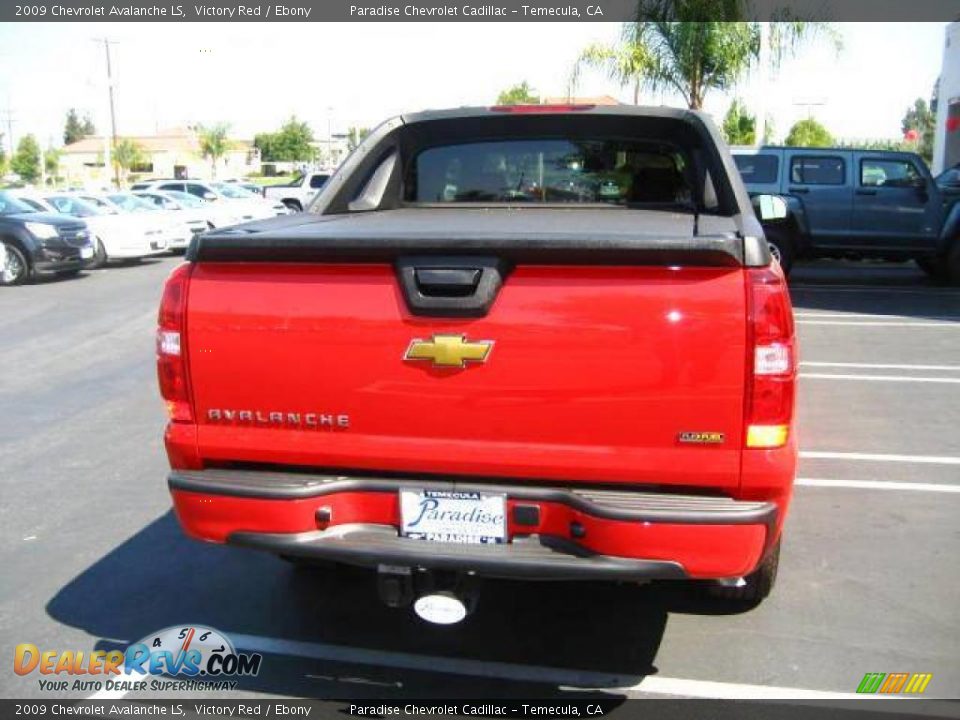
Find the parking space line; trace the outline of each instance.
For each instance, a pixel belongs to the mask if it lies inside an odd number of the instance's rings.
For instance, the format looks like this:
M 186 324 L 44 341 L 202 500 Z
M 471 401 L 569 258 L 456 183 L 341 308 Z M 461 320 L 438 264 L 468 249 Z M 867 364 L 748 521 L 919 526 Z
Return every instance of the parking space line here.
M 838 313 L 828 312 L 795 311 L 794 316 L 798 318 L 829 319 L 851 319 L 864 318 L 878 320 L 906 320 L 914 316 L 905 314 L 864 313 L 856 312 L 842 312 Z M 929 321 L 960 321 L 960 315 L 923 315 L 922 318 Z
M 888 481 L 860 480 L 844 480 L 813 478 L 797 478 L 794 484 L 800 486 L 849 489 L 886 490 L 949 493 L 960 493 L 960 485 L 945 483 L 919 483 Z
M 960 465 L 960 457 L 944 456 L 933 456 L 890 454 L 860 453 L 824 451 L 800 451 L 798 456 L 802 459 L 817 459 L 863 461 L 868 462 L 887 462 L 910 463 L 955 465 Z
M 854 374 L 812 373 L 801 373 L 798 376 L 802 378 L 821 379 L 847 380 L 894 382 L 950 383 L 960 383 L 960 377 L 951 378 L 909 376 L 860 375 Z
M 800 367 L 820 367 L 829 368 L 831 367 L 842 368 L 875 369 L 897 369 L 923 371 L 931 371 L 960 372 L 960 365 L 938 365 L 904 364 L 866 363 L 836 362 L 808 361 L 800 361 Z
M 638 684 L 623 688 L 588 688 L 595 690 L 634 692 L 694 698 L 725 699 L 777 699 L 781 700 L 800 699 L 820 700 L 835 699 L 863 699 L 862 695 L 857 694 L 783 687 L 663 677 L 651 675 L 645 678 Z M 581 691 L 586 688 L 569 687 L 561 690 Z
M 834 320 L 806 320 L 802 319 L 795 322 L 799 325 L 841 326 L 882 327 L 911 327 L 960 329 L 960 322 L 935 322 L 913 321 L 876 321 Z

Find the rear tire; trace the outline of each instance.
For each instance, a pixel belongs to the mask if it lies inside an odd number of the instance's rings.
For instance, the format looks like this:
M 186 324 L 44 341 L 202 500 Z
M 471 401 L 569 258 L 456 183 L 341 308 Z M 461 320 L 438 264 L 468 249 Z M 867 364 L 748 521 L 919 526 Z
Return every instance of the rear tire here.
M 780 552 L 780 540 L 754 572 L 744 578 L 745 584 L 740 587 L 734 587 L 712 584 L 708 585 L 708 592 L 711 597 L 724 604 L 736 608 L 748 609 L 756 606 L 768 596 L 774 587 L 777 575 Z
M 6 253 L 6 260 L 2 268 L 0 266 L 0 285 L 5 285 L 12 286 L 26 283 L 31 279 L 32 273 L 32 269 L 24 254 L 19 248 L 12 244 L 5 243 Z
M 778 260 L 785 275 L 789 275 L 793 265 L 796 253 L 795 246 L 792 236 L 787 230 L 775 227 L 764 227 L 764 233 L 772 256 Z

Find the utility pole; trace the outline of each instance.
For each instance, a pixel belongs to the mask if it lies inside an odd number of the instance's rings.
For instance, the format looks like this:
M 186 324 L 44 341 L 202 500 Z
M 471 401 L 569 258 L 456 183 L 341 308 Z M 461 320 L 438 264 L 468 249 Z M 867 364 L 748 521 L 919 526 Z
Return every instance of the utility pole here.
M 13 126 L 14 122 L 13 118 L 15 114 L 14 110 L 10 106 L 9 96 L 8 99 L 8 105 L 4 112 L 6 116 L 6 123 L 7 133 L 10 150 L 10 157 L 12 158 L 15 152 L 14 138 L 13 133 Z
M 108 88 L 111 131 L 110 139 L 105 145 L 105 165 L 108 172 L 112 163 L 111 160 L 112 150 L 115 149 L 117 142 L 117 136 L 114 95 L 114 90 L 110 49 L 110 44 L 117 44 L 106 37 L 95 39 L 95 42 L 103 42 L 106 59 L 107 82 Z M 118 190 L 120 186 L 119 167 L 114 167 L 114 183 Z

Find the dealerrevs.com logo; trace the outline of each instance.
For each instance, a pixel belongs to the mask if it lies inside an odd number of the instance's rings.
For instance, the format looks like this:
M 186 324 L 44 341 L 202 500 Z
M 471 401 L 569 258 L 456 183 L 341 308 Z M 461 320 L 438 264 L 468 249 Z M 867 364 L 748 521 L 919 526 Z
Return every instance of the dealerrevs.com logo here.
M 263 657 L 257 653 L 239 653 L 226 635 L 212 628 L 194 625 L 169 627 L 130 645 L 125 651 L 117 650 L 100 651 L 42 650 L 32 643 L 18 644 L 15 649 L 14 670 L 20 676 L 39 674 L 38 683 L 41 690 L 57 691 L 142 690 L 231 690 L 237 687 L 236 677 L 257 676 Z

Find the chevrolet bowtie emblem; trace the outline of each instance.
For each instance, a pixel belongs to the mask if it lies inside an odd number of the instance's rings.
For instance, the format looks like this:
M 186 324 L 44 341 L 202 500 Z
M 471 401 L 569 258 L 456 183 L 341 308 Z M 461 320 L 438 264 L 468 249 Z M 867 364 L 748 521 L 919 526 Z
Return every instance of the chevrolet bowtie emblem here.
M 465 335 L 434 335 L 430 340 L 418 339 L 412 340 L 403 357 L 404 360 L 427 360 L 439 367 L 454 367 L 465 368 L 468 362 L 485 363 L 495 342 L 489 340 L 475 341 L 467 341 Z

